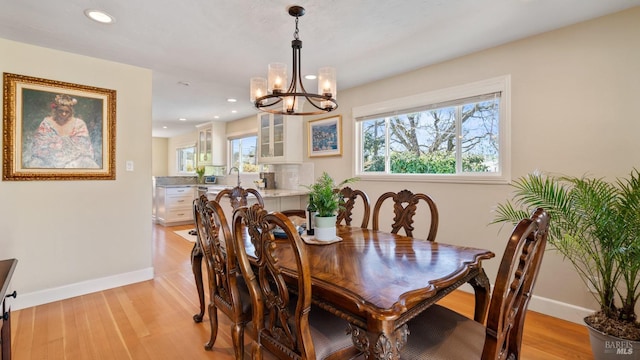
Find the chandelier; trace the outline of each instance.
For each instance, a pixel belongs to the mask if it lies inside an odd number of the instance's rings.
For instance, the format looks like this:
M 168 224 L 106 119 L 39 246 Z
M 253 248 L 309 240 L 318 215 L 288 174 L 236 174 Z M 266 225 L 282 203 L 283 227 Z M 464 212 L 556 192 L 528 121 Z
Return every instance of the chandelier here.
M 292 115 L 313 115 L 325 113 L 335 110 L 338 106 L 336 99 L 337 90 L 335 69 L 331 67 L 323 67 L 319 69 L 317 78 L 318 82 L 318 93 L 308 93 L 302 84 L 301 69 L 301 51 L 302 43 L 298 35 L 298 19 L 305 14 L 305 9 L 300 6 L 292 6 L 287 9 L 289 14 L 295 18 L 295 25 L 294 38 L 291 44 L 293 51 L 293 65 L 291 82 L 286 90 L 283 86 L 287 83 L 286 64 L 280 63 L 273 63 L 268 65 L 268 80 L 264 78 L 251 78 L 250 84 L 251 100 L 258 110 L 275 114 Z M 302 111 L 305 99 L 313 108 L 306 112 Z

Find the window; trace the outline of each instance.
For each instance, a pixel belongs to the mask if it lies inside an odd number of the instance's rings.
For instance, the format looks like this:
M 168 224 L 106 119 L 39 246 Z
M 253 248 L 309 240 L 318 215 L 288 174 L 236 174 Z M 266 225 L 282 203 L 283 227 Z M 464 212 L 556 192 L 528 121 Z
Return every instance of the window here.
M 356 175 L 364 179 L 386 179 L 459 182 L 507 182 L 509 178 L 508 139 L 509 131 L 508 100 L 509 77 L 502 77 L 482 82 L 357 108 L 353 110 L 356 121 L 357 147 Z
M 259 172 L 259 167 L 256 161 L 257 136 L 254 135 L 242 137 L 229 140 L 230 152 L 229 150 L 230 158 L 230 167 L 237 167 L 242 172 Z
M 181 147 L 176 149 L 177 169 L 178 173 L 195 173 L 195 155 L 196 149 L 195 144 L 189 146 Z

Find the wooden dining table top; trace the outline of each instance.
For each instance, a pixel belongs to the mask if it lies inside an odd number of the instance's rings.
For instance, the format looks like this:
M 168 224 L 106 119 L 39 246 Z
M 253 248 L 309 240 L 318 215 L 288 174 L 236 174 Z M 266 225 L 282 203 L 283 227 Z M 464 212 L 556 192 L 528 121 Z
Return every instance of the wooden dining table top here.
M 324 245 L 305 244 L 305 250 L 310 261 L 313 291 L 313 297 L 332 304 L 350 313 L 365 317 L 376 317 L 390 319 L 396 318 L 417 304 L 433 296 L 439 291 L 447 288 L 473 270 L 481 267 L 481 261 L 492 258 L 496 255 L 489 250 L 415 239 L 402 235 L 356 227 L 338 226 L 337 233 L 342 241 Z M 290 271 L 291 275 L 294 279 L 296 266 L 286 245 L 277 247 L 275 254 L 284 268 Z M 249 255 L 254 253 L 253 246 L 246 237 L 245 244 Z

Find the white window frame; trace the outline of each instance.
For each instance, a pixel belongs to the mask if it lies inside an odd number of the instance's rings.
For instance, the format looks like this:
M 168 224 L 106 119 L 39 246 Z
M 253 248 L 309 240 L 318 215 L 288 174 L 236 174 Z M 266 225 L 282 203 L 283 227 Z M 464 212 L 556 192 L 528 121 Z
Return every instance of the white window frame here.
M 257 139 L 258 135 L 257 132 L 243 132 L 231 134 L 227 136 L 227 168 L 231 169 L 233 166 L 233 154 L 232 141 L 243 138 L 251 137 L 255 136 Z M 257 148 L 259 145 L 256 139 L 256 165 L 259 170 L 260 166 L 257 160 L 257 154 L 258 150 Z M 258 174 L 260 171 L 253 172 L 249 172 L 241 171 L 241 173 L 250 174 Z
M 195 170 L 197 166 L 196 160 L 197 152 L 196 144 L 195 143 L 193 144 L 187 144 L 176 147 L 176 170 L 177 174 L 182 175 L 191 175 L 195 174 Z M 180 153 L 186 149 L 193 149 L 194 154 L 194 158 L 193 162 L 194 162 L 192 171 L 183 171 L 180 163 L 181 159 L 181 157 Z
M 511 175 L 511 134 L 510 130 L 511 116 L 511 94 L 510 75 L 506 75 L 476 82 L 448 88 L 356 107 L 352 109 L 355 139 L 354 143 L 355 149 L 354 174 L 362 180 L 383 181 L 409 181 L 432 182 L 506 184 L 510 183 Z M 362 123 L 361 119 L 370 118 L 378 114 L 386 114 L 396 111 L 400 112 L 404 110 L 434 104 L 483 95 L 497 92 L 501 92 L 500 108 L 499 145 L 500 171 L 492 173 L 427 174 L 396 174 L 363 172 L 362 155 Z

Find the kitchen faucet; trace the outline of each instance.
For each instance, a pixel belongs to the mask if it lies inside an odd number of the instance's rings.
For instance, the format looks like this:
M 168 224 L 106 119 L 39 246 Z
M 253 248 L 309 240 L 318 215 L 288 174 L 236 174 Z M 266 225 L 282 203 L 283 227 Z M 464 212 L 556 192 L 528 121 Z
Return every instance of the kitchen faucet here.
M 229 176 L 235 168 L 236 171 L 237 173 L 237 187 L 240 187 L 240 173 L 238 167 L 232 167 L 229 172 Z

